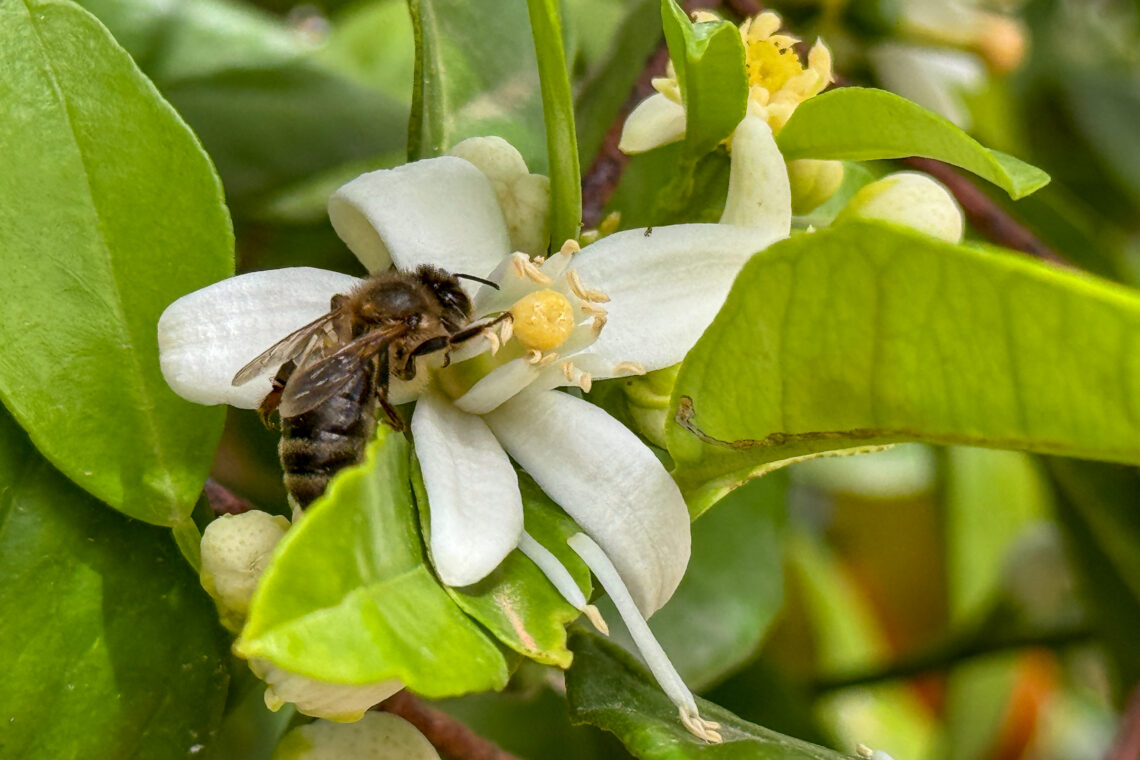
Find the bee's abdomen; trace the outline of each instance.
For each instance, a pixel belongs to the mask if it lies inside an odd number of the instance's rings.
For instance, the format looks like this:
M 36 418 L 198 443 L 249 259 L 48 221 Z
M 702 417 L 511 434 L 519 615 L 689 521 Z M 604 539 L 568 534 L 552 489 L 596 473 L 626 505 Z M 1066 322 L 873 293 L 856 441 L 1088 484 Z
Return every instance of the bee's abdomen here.
M 359 462 L 375 428 L 375 398 L 373 394 L 371 373 L 360 373 L 341 392 L 304 414 L 282 419 L 282 436 L 279 446 L 286 490 L 302 510 L 324 492 L 333 476 L 343 468 Z

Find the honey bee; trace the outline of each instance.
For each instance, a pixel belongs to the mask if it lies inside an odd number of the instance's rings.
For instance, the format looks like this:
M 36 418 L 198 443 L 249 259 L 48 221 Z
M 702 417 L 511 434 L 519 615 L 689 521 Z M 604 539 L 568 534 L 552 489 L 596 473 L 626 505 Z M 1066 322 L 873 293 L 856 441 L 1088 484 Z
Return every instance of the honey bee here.
M 375 430 L 378 403 L 390 425 L 400 431 L 404 423 L 387 398 L 390 376 L 409 381 L 417 375 L 416 359 L 443 350 L 445 367 L 452 347 L 477 335 L 507 315 L 472 325 L 472 303 L 458 281 L 461 277 L 497 287 L 493 282 L 469 275 L 455 274 L 424 264 L 412 273 L 388 272 L 374 274 L 350 292 L 332 297 L 329 312 L 280 340 L 242 368 L 231 381 L 234 386 L 242 385 L 278 365 L 271 391 L 258 408 L 266 425 L 275 411 L 279 414 L 282 434 L 279 447 L 286 489 L 296 506 L 303 509 L 323 493 L 332 477 L 342 468 L 359 462 Z

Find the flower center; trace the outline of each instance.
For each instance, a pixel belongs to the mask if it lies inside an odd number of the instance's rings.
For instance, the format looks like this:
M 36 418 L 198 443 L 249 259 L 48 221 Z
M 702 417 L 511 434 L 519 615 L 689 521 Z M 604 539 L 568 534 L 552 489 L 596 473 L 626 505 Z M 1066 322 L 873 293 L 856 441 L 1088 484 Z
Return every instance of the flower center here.
M 795 50 L 790 47 L 782 47 L 775 39 L 770 39 L 751 40 L 746 43 L 746 63 L 748 74 L 749 86 L 762 86 L 770 93 L 778 92 L 792 77 L 803 72 L 803 67 Z
M 510 309 L 513 320 L 513 334 L 523 346 L 529 349 L 545 352 L 559 347 L 569 338 L 575 327 L 574 310 L 566 296 L 552 289 L 547 288 L 529 293 L 515 303 Z

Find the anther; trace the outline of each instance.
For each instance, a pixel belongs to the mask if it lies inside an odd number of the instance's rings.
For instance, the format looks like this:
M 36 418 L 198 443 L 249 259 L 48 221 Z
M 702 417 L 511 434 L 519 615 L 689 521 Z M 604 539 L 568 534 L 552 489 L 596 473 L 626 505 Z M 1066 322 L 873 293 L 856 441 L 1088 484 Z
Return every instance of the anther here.
M 526 267 L 529 262 L 524 254 L 517 253 L 512 256 L 511 265 L 516 276 L 520 279 L 526 278 Z
M 490 353 L 493 357 L 497 353 L 501 346 L 499 336 L 495 334 L 492 330 L 488 329 L 489 330 L 484 330 L 483 335 L 490 347 Z
M 588 373 L 584 371 L 580 371 L 576 383 L 584 392 L 589 393 L 592 387 L 592 376 Z
M 607 316 L 607 312 L 604 308 L 593 303 L 583 302 L 579 307 L 583 313 L 587 314 L 594 317 L 600 317 L 604 318 Z
M 513 318 L 509 318 L 502 321 L 499 326 L 499 335 L 500 341 L 504 344 L 510 340 L 513 334 Z
M 603 316 L 594 317 L 591 327 L 593 333 L 595 337 L 599 335 L 607 322 L 607 318 Z
M 536 364 L 541 361 L 543 357 L 542 352 L 536 349 L 531 349 L 528 353 L 527 358 L 527 362 L 532 365 Z
M 533 262 L 527 261 L 524 265 L 524 270 L 527 277 L 536 283 L 542 285 L 550 285 L 552 282 L 551 278 L 542 272 Z
M 583 611 L 590 623 L 594 626 L 597 631 L 606 636 L 610 635 L 608 626 L 595 605 L 586 605 Z
M 567 361 L 562 363 L 561 367 L 563 374 L 569 382 L 575 382 L 573 362 Z
M 615 364 L 612 370 L 613 376 L 643 375 L 646 374 L 646 369 L 642 364 L 632 361 L 623 361 Z
M 560 248 L 559 254 L 569 256 L 571 256 L 581 250 L 579 243 L 573 239 L 567 239 Z
M 554 362 L 559 358 L 557 352 L 552 352 L 542 357 L 538 361 L 534 363 L 536 367 L 544 367 L 548 366 Z

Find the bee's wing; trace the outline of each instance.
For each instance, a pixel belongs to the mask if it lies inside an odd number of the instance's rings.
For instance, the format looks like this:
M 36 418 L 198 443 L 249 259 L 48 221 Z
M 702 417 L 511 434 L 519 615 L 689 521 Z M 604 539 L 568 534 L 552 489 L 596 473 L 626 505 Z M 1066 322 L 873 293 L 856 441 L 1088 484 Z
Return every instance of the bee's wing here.
M 370 331 L 325 358 L 301 368 L 290 377 L 283 392 L 278 410 L 282 418 L 294 417 L 313 409 L 334 395 L 362 371 L 367 363 L 393 341 L 403 336 L 409 330 L 405 324 L 401 323 L 393 326 Z
M 232 381 L 232 386 L 240 386 L 263 374 L 268 368 L 278 366 L 307 352 L 315 340 L 321 340 L 332 321 L 341 315 L 340 310 L 333 310 L 289 334 L 252 360 L 236 373 Z

